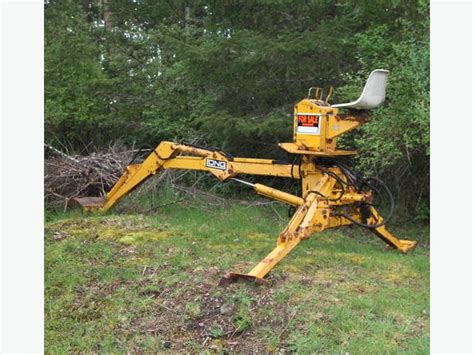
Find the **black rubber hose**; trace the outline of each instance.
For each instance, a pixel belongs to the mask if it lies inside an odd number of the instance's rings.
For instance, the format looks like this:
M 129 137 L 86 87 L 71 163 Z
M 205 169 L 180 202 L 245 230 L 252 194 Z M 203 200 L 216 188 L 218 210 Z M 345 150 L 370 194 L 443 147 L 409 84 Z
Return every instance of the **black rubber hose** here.
M 143 145 L 143 146 L 139 148 L 137 152 L 135 153 L 130 161 L 127 165 L 131 165 L 137 158 L 140 154 L 141 153 L 146 149 L 154 150 L 148 145 Z
M 291 178 L 294 179 L 295 179 L 294 174 L 294 168 L 295 164 L 300 157 L 297 154 L 293 160 L 291 164 Z
M 288 211 L 288 218 L 291 218 L 294 214 L 296 211 L 296 207 L 294 206 L 289 206 Z
M 373 224 L 372 225 L 359 222 L 353 219 L 345 213 L 341 214 L 341 216 L 342 216 L 350 221 L 356 225 L 367 228 L 377 228 L 382 226 L 389 222 L 390 220 L 393 216 L 395 209 L 395 202 L 392 194 L 390 190 L 383 181 L 378 178 L 374 177 L 373 178 L 369 178 L 376 181 L 380 184 L 387 194 L 389 198 L 390 202 L 390 210 L 387 217 L 383 221 L 379 223 Z
M 320 193 L 316 191 L 311 190 L 311 192 L 317 193 L 319 195 L 325 198 L 327 198 L 331 201 L 336 201 L 340 200 L 345 193 L 344 183 L 345 184 L 347 185 L 341 178 L 334 173 L 328 170 L 318 167 L 316 167 L 316 168 L 334 179 L 339 183 L 341 187 L 341 191 L 340 195 L 336 198 L 329 198 Z
M 371 180 L 377 181 L 385 191 L 390 201 L 390 210 L 386 219 L 379 223 L 371 225 L 359 222 L 353 219 L 348 214 L 342 214 L 342 216 L 358 226 L 369 228 L 378 228 L 388 223 L 393 216 L 395 209 L 395 202 L 391 191 L 383 181 L 376 177 L 365 179 L 345 164 L 336 159 L 330 159 L 328 160 L 324 160 L 324 162 L 333 164 L 340 168 L 348 181 L 349 182 L 345 182 L 336 175 L 324 169 L 318 168 L 320 170 L 326 173 L 331 173 L 331 176 L 338 180 L 342 187 L 342 182 L 347 186 L 353 186 L 359 193 L 365 185 L 372 190 L 383 200 L 383 196 L 380 190 L 375 187 L 370 181 Z M 372 205 L 368 203 L 364 203 L 367 205 Z

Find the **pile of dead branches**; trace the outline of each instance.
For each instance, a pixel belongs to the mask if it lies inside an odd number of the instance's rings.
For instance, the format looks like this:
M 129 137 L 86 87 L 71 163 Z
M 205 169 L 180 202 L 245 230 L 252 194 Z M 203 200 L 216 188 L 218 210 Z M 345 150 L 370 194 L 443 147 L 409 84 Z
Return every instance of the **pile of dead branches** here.
M 50 207 L 57 207 L 62 206 L 67 207 L 68 202 L 72 199 L 79 196 L 104 196 L 121 176 L 124 170 L 134 155 L 134 151 L 121 151 L 111 146 L 107 151 L 99 152 L 95 152 L 88 155 L 71 155 L 63 152 L 49 145 L 44 144 L 48 151 L 47 158 L 45 158 L 44 178 L 45 198 L 45 203 Z

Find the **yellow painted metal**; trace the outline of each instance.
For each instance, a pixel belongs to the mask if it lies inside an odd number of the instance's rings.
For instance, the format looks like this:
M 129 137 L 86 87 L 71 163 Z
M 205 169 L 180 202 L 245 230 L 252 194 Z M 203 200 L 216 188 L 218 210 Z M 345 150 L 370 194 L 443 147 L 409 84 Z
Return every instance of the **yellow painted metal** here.
M 260 195 L 269 198 L 297 207 L 304 204 L 305 200 L 303 198 L 284 192 L 280 190 L 276 189 L 260 184 L 255 184 L 254 187 L 255 191 Z
M 174 157 L 178 152 L 175 148 L 175 144 L 171 142 L 161 142 L 144 161 L 142 164 L 131 165 L 127 167 L 125 172 L 107 195 L 105 203 L 103 206 L 97 206 L 102 211 L 106 211 L 127 194 L 129 193 L 139 185 L 145 181 L 151 176 L 157 173 L 165 161 Z
M 349 115 L 339 115 L 339 109 L 330 106 L 326 101 L 308 98 L 302 100 L 296 104 L 294 109 L 293 142 L 289 143 L 279 143 L 280 147 L 293 154 L 302 154 L 322 156 L 353 155 L 357 153 L 353 151 L 336 150 L 336 138 L 340 135 L 356 128 L 368 120 L 368 115 L 365 113 L 361 113 Z
M 318 201 L 316 193 L 311 193 L 298 208 L 287 226 L 278 238 L 276 248 L 270 253 L 247 274 L 233 273 L 228 273 L 221 282 L 221 284 L 238 280 L 240 278 L 253 280 L 257 283 L 262 284 L 266 284 L 264 276 L 295 247 L 304 239 L 309 235 L 310 231 L 307 227 L 301 227 L 305 221 L 308 222 L 313 218 L 316 210 Z
M 105 200 L 102 204 L 84 206 L 85 210 L 92 210 L 97 209 L 101 211 L 106 211 L 110 208 L 122 198 L 151 176 L 155 175 L 162 169 L 183 169 L 203 171 L 208 171 L 223 181 L 239 174 L 245 174 L 284 177 L 298 179 L 299 175 L 298 167 L 292 164 L 285 164 L 267 159 L 241 158 L 234 158 L 230 159 L 221 153 L 200 148 L 197 148 L 171 142 L 164 141 L 159 144 L 147 158 L 140 164 L 129 165 L 123 174 L 107 195 Z M 260 185 L 262 190 L 262 195 L 269 194 L 268 198 L 274 195 L 276 199 L 280 198 L 284 198 L 285 193 L 274 189 L 273 191 Z M 223 164 L 222 167 L 209 165 L 209 160 Z M 193 154 L 193 156 L 176 156 L 179 154 Z
M 351 116 L 347 116 L 341 117 L 336 115 L 327 116 L 329 117 L 326 123 L 327 129 L 326 139 L 330 140 L 334 142 L 334 138 L 342 134 L 354 129 L 358 127 L 362 124 L 367 120 L 367 115 Z
M 387 230 L 385 225 L 374 229 L 374 233 L 380 238 L 388 244 L 401 252 L 405 253 L 416 246 L 417 242 L 410 240 L 401 240 L 395 237 Z M 372 224 L 379 223 L 384 220 L 378 213 L 374 207 L 371 207 L 370 211 L 372 215 L 369 222 Z
M 291 164 L 283 164 L 267 159 L 257 159 L 235 158 L 232 162 L 234 169 L 234 174 L 242 174 L 255 175 L 270 176 L 292 178 L 298 179 L 299 177 L 298 167 Z M 184 156 L 177 156 L 176 158 L 165 161 L 162 168 L 169 169 L 185 169 L 192 170 L 209 171 L 209 167 L 206 166 L 206 161 L 202 157 Z M 227 161 L 228 157 L 223 159 Z
M 363 112 L 341 115 L 339 110 L 328 105 L 327 101 L 321 101 L 322 91 L 316 91 L 316 99 L 303 99 L 295 107 L 294 115 L 293 142 L 279 144 L 281 148 L 292 154 L 299 154 L 300 160 L 298 164 L 283 163 L 268 159 L 244 158 L 234 158 L 218 150 L 209 150 L 167 141 L 161 142 L 141 164 L 129 165 L 123 174 L 104 199 L 96 198 L 77 199 L 87 211 L 95 209 L 106 211 L 140 184 L 163 169 L 185 169 L 209 172 L 223 182 L 242 174 L 280 177 L 301 180 L 301 196 L 297 196 L 260 184 L 250 184 L 259 195 L 297 207 L 296 211 L 286 227 L 279 236 L 275 249 L 271 252 L 247 274 L 230 273 L 225 280 L 232 281 L 241 278 L 265 284 L 265 275 L 303 240 L 309 238 L 313 233 L 353 224 L 344 214 L 356 222 L 377 225 L 384 221 L 373 206 L 369 207 L 370 217 L 363 217 L 359 207 L 360 203 L 371 203 L 373 193 L 356 191 L 355 187 L 348 183 L 346 176 L 338 166 L 320 166 L 316 159 L 356 154 L 355 151 L 338 150 L 336 144 L 337 137 L 359 126 L 368 119 L 368 114 Z M 393 248 L 405 253 L 416 245 L 415 241 L 397 239 L 383 226 L 371 229 L 376 235 Z
M 318 151 L 308 150 L 306 146 L 288 142 L 289 143 L 279 143 L 280 147 L 289 153 L 294 154 L 300 154 L 312 156 L 330 157 L 337 156 L 348 155 L 346 156 L 352 155 L 356 155 L 358 151 L 347 150 L 325 151 Z

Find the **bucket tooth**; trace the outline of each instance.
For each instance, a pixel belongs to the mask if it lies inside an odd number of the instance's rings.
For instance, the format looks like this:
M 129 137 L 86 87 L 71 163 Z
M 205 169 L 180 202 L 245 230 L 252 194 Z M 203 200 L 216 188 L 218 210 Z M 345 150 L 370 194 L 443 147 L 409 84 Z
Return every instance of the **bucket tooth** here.
M 100 209 L 105 203 L 105 199 L 102 197 L 77 197 L 79 198 L 74 198 L 73 201 L 78 204 L 82 207 L 84 211 L 92 211 Z

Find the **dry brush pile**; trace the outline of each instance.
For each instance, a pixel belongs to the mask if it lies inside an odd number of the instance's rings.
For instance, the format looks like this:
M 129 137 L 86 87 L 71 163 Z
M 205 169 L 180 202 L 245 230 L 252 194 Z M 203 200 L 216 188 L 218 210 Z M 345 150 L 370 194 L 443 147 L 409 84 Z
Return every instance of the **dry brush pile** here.
M 112 187 L 122 174 L 124 169 L 129 163 L 133 157 L 134 151 L 130 151 L 120 150 L 115 147 L 109 147 L 107 151 L 95 152 L 88 155 L 69 155 L 49 145 L 44 144 L 48 150 L 48 154 L 45 159 L 44 174 L 45 204 L 49 207 L 58 207 L 62 206 L 66 208 L 70 200 L 79 196 L 104 196 L 106 192 Z

